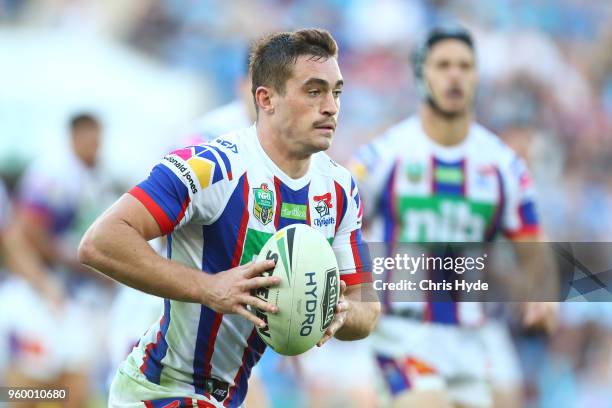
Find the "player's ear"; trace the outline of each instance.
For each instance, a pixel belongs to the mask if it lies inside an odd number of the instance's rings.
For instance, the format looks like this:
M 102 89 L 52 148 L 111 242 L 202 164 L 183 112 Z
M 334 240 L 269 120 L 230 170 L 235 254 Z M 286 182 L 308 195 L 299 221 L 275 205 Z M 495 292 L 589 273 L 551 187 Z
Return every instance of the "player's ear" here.
M 274 112 L 274 105 L 272 99 L 274 93 L 272 89 L 264 86 L 261 86 L 256 89 L 255 94 L 255 99 L 256 103 L 259 108 L 259 110 L 264 112 L 270 114 Z

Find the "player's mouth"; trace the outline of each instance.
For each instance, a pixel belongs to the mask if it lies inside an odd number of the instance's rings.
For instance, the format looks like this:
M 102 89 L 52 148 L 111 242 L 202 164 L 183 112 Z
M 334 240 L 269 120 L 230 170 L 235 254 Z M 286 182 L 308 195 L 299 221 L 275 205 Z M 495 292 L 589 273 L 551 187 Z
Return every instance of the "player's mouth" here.
M 333 122 L 328 121 L 328 122 L 319 123 L 315 123 L 314 128 L 320 130 L 324 131 L 331 134 L 335 131 L 336 126 L 337 125 Z
M 459 88 L 452 88 L 446 92 L 446 96 L 451 99 L 462 99 L 464 96 L 464 92 Z

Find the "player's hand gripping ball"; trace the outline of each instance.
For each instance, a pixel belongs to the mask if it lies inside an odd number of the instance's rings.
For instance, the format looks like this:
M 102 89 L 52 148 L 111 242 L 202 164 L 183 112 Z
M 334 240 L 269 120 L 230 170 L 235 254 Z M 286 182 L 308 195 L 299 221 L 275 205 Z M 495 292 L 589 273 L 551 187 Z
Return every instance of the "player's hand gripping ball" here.
M 334 252 L 325 237 L 318 231 L 304 224 L 295 224 L 283 228 L 269 238 L 259 254 L 257 261 L 271 259 L 276 261 L 275 269 L 264 272 L 263 276 L 277 276 L 281 278 L 281 283 L 273 287 L 256 289 L 255 295 L 261 299 L 278 306 L 278 313 L 272 315 L 256 308 L 255 313 L 268 324 L 265 328 L 256 328 L 259 335 L 264 342 L 277 352 L 284 355 L 297 355 L 309 350 L 320 340 L 333 320 L 340 293 L 340 281 L 338 267 Z

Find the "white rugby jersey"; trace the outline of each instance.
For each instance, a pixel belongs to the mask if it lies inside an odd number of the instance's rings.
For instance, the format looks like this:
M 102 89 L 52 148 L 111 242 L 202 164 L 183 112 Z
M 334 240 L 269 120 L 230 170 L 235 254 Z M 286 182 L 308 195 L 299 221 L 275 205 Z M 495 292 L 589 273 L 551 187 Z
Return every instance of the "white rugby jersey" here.
M 367 222 L 378 215 L 383 219 L 383 229 L 377 240 L 388 243 L 457 242 L 484 242 L 494 240 L 500 233 L 510 238 L 537 233 L 538 225 L 534 201 L 534 191 L 525 163 L 493 134 L 478 124 L 473 123 L 465 140 L 456 146 L 443 146 L 436 143 L 424 133 L 420 120 L 416 115 L 392 127 L 380 137 L 360 149 L 351 167 L 364 199 Z M 482 319 L 480 306 L 476 303 L 426 302 L 400 305 L 385 297 L 383 304 L 388 311 L 402 307 L 416 308 L 425 320 L 443 323 L 476 323 Z
M 335 163 L 324 152 L 313 155 L 308 173 L 299 179 L 288 178 L 266 154 L 258 141 L 255 125 L 207 143 L 178 150 L 166 156 L 152 171 L 148 179 L 129 192 L 142 202 L 156 220 L 164 234 L 168 234 L 168 256 L 173 260 L 208 273 L 217 273 L 248 262 L 256 257 L 268 238 L 281 228 L 294 223 L 308 224 L 320 231 L 328 238 L 336 255 L 342 279 L 349 285 L 371 281 L 369 254 L 360 233 L 362 209 L 359 193 L 349 172 Z M 254 325 L 239 315 L 222 315 L 203 305 L 165 300 L 164 312 L 159 322 L 153 325 L 130 355 L 121 370 L 140 382 L 147 381 L 176 391 L 177 396 L 195 395 L 231 407 L 240 406 L 247 392 L 247 381 L 251 370 L 265 350 L 265 345 L 256 332 Z M 211 396 L 206 384 L 213 379 L 227 383 L 229 388 Z

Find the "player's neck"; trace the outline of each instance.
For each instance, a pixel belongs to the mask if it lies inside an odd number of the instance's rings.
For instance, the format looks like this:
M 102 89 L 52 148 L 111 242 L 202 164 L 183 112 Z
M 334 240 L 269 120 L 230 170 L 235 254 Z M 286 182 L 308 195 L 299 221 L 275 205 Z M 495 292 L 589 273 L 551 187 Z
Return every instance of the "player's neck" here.
M 445 146 L 453 146 L 461 143 L 468 135 L 472 120 L 472 114 L 470 112 L 450 118 L 438 113 L 431 107 L 427 105 L 423 105 L 420 110 L 419 114 L 424 132 L 430 138 L 438 144 Z
M 258 140 L 264 151 L 277 167 L 281 170 L 288 176 L 293 179 L 298 179 L 304 176 L 308 171 L 310 163 L 310 156 L 302 158 L 295 157 L 288 148 L 284 145 L 280 136 L 274 130 L 262 123 L 262 121 L 258 121 L 256 125 Z

